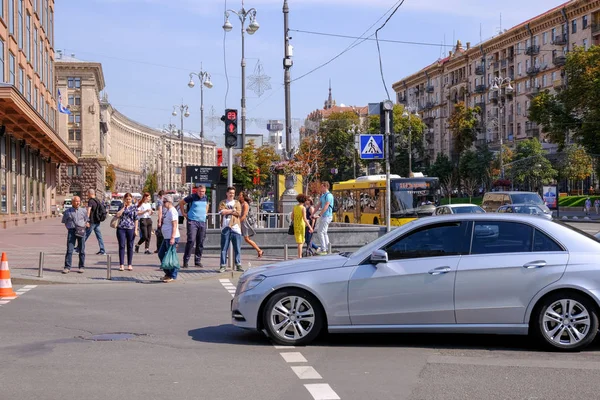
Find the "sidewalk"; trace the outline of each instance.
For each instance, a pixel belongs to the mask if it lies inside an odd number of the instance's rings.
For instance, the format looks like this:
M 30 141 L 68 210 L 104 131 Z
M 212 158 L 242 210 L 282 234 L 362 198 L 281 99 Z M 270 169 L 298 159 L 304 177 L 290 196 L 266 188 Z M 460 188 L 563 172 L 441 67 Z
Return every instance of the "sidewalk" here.
M 111 270 L 112 280 L 107 280 L 107 255 L 95 255 L 99 250 L 97 238 L 93 232 L 86 243 L 86 270 L 82 275 L 77 272 L 78 254 L 73 255 L 73 268 L 69 274 L 62 274 L 66 249 L 66 230 L 57 217 L 35 223 L 3 231 L 0 237 L 0 252 L 6 252 L 13 281 L 36 281 L 48 283 L 94 283 L 127 282 L 146 283 L 159 282 L 164 275 L 162 271 L 156 254 L 147 255 L 143 254 L 144 248 L 140 247 L 140 253 L 135 253 L 133 259 L 133 271 L 119 271 L 118 247 L 115 230 L 109 226 L 109 219 L 102 223 L 101 229 L 107 253 L 111 256 Z M 219 254 L 213 252 L 205 253 L 202 258 L 203 268 L 191 267 L 187 269 L 180 269 L 177 281 L 191 281 L 212 278 L 216 276 L 231 277 L 231 271 L 222 274 L 218 272 L 219 264 Z M 242 264 L 245 269 L 280 261 L 282 257 L 270 257 L 267 253 L 259 260 L 255 252 L 242 250 Z M 186 231 L 180 227 L 182 240 L 177 247 L 181 263 L 185 246 Z M 44 252 L 43 278 L 38 277 L 40 252 Z M 153 234 L 150 251 L 156 250 L 155 236 Z M 193 266 L 193 254 L 191 260 Z

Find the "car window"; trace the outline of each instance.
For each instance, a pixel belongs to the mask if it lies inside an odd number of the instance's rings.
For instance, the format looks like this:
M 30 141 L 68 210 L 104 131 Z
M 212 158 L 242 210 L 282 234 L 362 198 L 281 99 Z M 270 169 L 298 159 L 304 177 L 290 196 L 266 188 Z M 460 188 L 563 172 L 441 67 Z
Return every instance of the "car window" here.
M 507 253 L 532 252 L 533 229 L 531 226 L 514 222 L 490 221 L 488 222 L 476 222 L 474 228 L 471 254 L 488 254 Z
M 512 201 L 513 203 L 528 204 L 543 205 L 544 203 L 540 196 L 536 193 L 514 193 L 510 196 L 512 197 Z
M 560 252 L 564 251 L 562 247 L 540 230 L 535 229 L 533 246 L 533 252 Z
M 388 253 L 388 260 L 396 260 L 412 258 L 434 257 L 467 254 L 469 245 L 470 235 L 467 228 L 469 222 L 454 222 L 448 223 L 432 225 L 420 228 L 405 235 L 383 249 Z
M 512 204 L 513 202 L 511 200 L 510 196 L 508 194 L 504 194 L 503 196 L 502 203 L 505 204 Z

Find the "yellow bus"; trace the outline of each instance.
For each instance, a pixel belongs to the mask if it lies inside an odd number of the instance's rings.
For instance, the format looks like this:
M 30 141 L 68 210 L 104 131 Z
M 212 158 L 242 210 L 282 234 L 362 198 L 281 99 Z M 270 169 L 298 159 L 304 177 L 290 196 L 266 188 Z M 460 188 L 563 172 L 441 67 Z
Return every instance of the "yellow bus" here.
M 347 223 L 385 225 L 385 207 L 386 179 L 385 175 L 371 175 L 333 184 L 332 193 L 338 205 L 333 221 Z M 420 217 L 432 215 L 435 208 L 439 204 L 440 192 L 439 179 L 434 177 L 423 177 L 403 178 L 397 175 L 391 175 L 392 194 L 391 199 L 391 224 L 397 227 Z

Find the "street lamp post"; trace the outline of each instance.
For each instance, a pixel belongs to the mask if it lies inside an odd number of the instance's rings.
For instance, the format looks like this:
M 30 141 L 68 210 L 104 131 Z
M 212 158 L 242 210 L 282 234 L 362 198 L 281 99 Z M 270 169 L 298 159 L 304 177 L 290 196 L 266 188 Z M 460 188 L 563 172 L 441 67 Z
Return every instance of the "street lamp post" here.
M 238 12 L 230 9 L 225 12 L 225 17 L 226 19 L 223 28 L 225 32 L 229 32 L 234 28 L 229 20 L 230 12 L 238 16 L 241 23 L 241 47 L 242 51 L 241 62 L 241 72 L 242 74 L 241 79 L 242 83 L 241 102 L 241 121 L 242 143 L 242 148 L 245 144 L 246 126 L 246 106 L 245 83 L 245 69 L 246 65 L 245 54 L 245 43 L 244 28 L 247 18 L 250 22 L 246 30 L 249 35 L 253 35 L 260 27 L 256 19 L 257 10 L 253 8 L 245 11 L 242 0 L 242 7 Z
M 177 117 L 177 107 L 180 111 L 180 133 L 179 131 L 180 139 L 180 173 L 182 188 L 185 184 L 184 179 L 184 130 L 184 117 L 189 117 L 189 109 L 188 105 L 182 104 L 178 106 L 173 106 L 173 110 L 172 115 Z
M 192 89 L 195 85 L 193 78 L 194 75 L 198 77 L 200 83 L 201 93 L 201 105 L 200 110 L 201 128 L 200 132 L 201 144 L 201 165 L 204 166 L 204 112 L 203 89 L 205 85 L 209 89 L 213 87 L 210 74 L 202 69 L 202 64 L 201 69 L 199 73 L 190 72 L 190 80 L 188 86 Z
M 168 158 L 167 162 L 168 166 L 168 178 L 166 183 L 167 185 L 167 189 L 170 190 L 172 189 L 172 179 L 173 175 L 172 164 L 172 142 L 173 132 L 176 128 L 175 124 L 170 124 L 166 126 L 165 125 L 164 130 L 168 135 L 168 142 L 166 139 L 166 148 L 168 152 Z
M 498 119 L 499 123 L 498 124 L 500 140 L 500 159 L 501 175 L 501 179 L 504 179 L 505 175 L 505 168 L 503 158 L 503 134 L 502 129 L 505 125 L 503 119 L 500 125 L 501 117 L 503 115 L 505 103 L 505 96 L 512 94 L 513 88 L 511 85 L 511 77 L 501 77 L 499 76 L 494 78 L 493 82 L 493 86 L 491 88 L 492 91 L 498 93 Z M 503 86 L 505 86 L 505 95 L 504 97 L 501 95 Z
M 416 116 L 416 110 L 408 106 L 404 108 L 402 116 L 404 118 L 408 118 L 408 143 L 407 143 L 409 162 L 409 177 L 413 177 L 412 164 L 412 127 L 410 118 L 414 112 Z

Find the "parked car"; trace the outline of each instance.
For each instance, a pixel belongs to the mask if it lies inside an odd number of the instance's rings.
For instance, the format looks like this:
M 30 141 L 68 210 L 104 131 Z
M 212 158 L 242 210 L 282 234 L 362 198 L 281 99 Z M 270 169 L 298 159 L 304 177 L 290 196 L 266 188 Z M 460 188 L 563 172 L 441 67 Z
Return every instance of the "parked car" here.
M 112 200 L 110 203 L 109 209 L 109 213 L 111 214 L 115 214 L 120 208 L 123 204 L 123 201 L 119 200 Z
M 401 332 L 472 333 L 532 335 L 537 342 L 554 349 L 568 351 L 580 350 L 592 343 L 598 331 L 600 302 L 600 239 L 567 225 L 537 217 L 487 213 L 453 215 L 418 219 L 396 229 L 352 253 L 341 253 L 325 257 L 307 258 L 263 266 L 248 270 L 240 278 L 231 305 L 232 323 L 241 328 L 265 330 L 274 342 L 284 345 L 302 345 L 310 343 L 322 332 L 340 333 Z
M 541 208 L 537 205 L 529 204 L 514 204 L 510 205 L 501 206 L 497 211 L 499 213 L 507 213 L 522 214 L 533 215 L 551 220 L 552 220 L 552 215 L 550 211 L 546 212 Z
M 539 206 L 545 212 L 550 213 L 550 211 L 538 193 L 532 192 L 509 191 L 505 192 L 488 192 L 483 195 L 482 208 L 487 212 L 496 212 L 498 208 L 504 205 L 515 204 L 531 204 Z
M 450 205 L 438 206 L 436 209 L 434 215 L 462 214 L 469 213 L 486 213 L 480 206 L 473 204 L 448 204 Z

